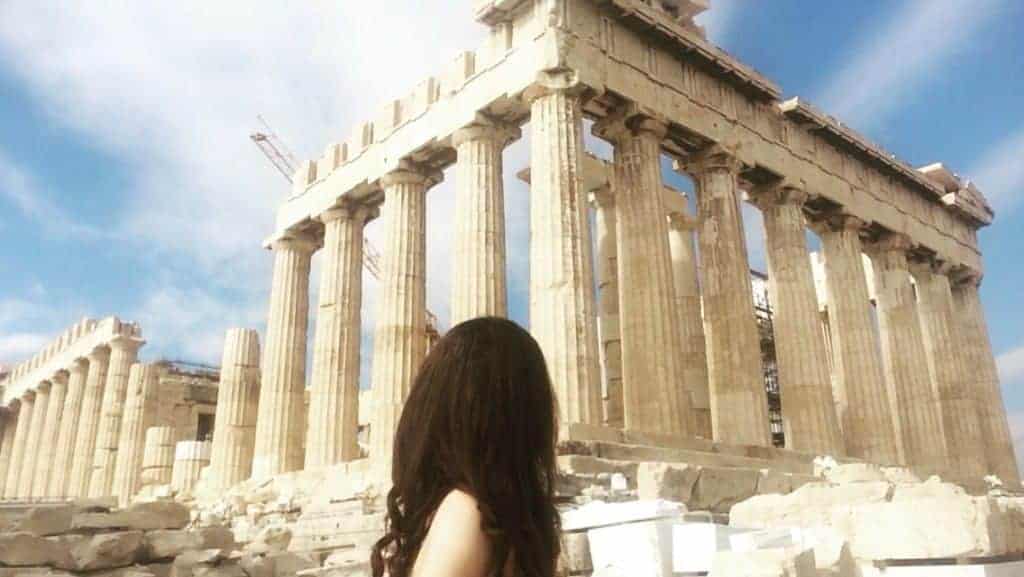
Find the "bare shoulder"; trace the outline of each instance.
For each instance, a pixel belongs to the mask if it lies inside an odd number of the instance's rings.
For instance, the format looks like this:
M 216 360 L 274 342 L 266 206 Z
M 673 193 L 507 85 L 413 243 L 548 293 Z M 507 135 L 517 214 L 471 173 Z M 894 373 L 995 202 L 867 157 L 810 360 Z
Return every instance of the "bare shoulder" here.
M 436 511 L 414 567 L 413 577 L 485 577 L 489 561 L 490 545 L 481 527 L 481 515 L 475 498 L 460 490 L 453 490 L 443 500 Z

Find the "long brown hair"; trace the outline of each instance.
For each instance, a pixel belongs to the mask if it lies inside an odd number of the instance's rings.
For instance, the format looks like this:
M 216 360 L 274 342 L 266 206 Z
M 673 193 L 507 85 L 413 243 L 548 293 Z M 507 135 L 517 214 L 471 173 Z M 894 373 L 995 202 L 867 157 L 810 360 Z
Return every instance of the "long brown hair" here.
M 499 575 L 512 555 L 517 577 L 553 577 L 559 552 L 560 519 L 552 501 L 556 471 L 555 448 L 557 430 L 556 401 L 542 352 L 530 334 L 512 321 L 498 318 L 477 318 L 454 327 L 431 350 L 417 374 L 399 422 L 394 445 L 392 477 L 393 485 L 387 499 L 386 534 L 373 547 L 371 561 L 374 577 L 409 577 L 433 514 L 447 494 L 458 487 L 476 498 L 492 548 L 490 575 Z

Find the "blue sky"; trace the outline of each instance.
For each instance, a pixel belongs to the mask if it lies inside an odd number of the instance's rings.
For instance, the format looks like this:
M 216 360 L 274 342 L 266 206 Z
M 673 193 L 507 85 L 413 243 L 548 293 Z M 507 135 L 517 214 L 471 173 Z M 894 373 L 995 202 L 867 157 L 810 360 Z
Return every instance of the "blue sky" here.
M 448 0 L 444 11 L 417 0 L 383 0 L 350 8 L 348 2 L 144 3 L 8 0 L 0 4 L 0 319 L 0 363 L 30 354 L 81 316 L 116 315 L 141 322 L 149 341 L 142 358 L 164 357 L 216 362 L 224 329 L 233 326 L 263 327 L 271 261 L 259 242 L 271 229 L 273 209 L 289 187 L 265 162 L 247 138 L 262 113 L 300 158 L 317 157 L 329 142 L 345 140 L 355 123 L 373 117 L 381 104 L 406 92 L 425 76 L 439 72 L 458 50 L 475 48 L 485 32 L 471 20 L 471 0 Z M 938 161 L 975 180 L 997 209 L 996 224 L 981 234 L 988 270 L 983 292 L 1010 412 L 1018 434 L 1024 435 L 1024 330 L 1019 310 L 1024 297 L 1024 270 L 1019 266 L 1024 208 L 1019 191 L 1024 187 L 1024 4 L 1014 0 L 864 0 L 857 2 L 713 0 L 713 10 L 703 18 L 712 40 L 781 85 L 787 96 L 802 96 L 916 166 Z M 510 175 L 527 164 L 525 138 L 506 151 L 512 316 L 525 321 L 527 190 Z M 447 316 L 449 228 L 437 225 L 429 235 L 429 304 L 443 319 Z M 431 193 L 429 222 L 443 223 L 452 206 L 450 178 Z M 374 283 L 368 279 L 364 326 L 372 327 Z M 751 220 L 751 243 L 759 243 L 756 219 Z M 369 239 L 379 236 L 379 223 L 370 224 Z

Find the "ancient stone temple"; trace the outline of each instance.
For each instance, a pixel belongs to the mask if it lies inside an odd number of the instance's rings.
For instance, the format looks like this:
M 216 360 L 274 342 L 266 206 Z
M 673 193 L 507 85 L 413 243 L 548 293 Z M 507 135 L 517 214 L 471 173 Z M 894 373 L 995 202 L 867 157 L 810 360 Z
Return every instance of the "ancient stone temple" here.
M 7 501 L 115 498 L 120 502 L 174 500 L 191 505 L 195 533 L 143 534 L 131 553 L 88 570 L 139 566 L 153 576 L 170 566 L 202 567 L 213 575 L 366 575 L 368 549 L 381 534 L 394 432 L 415 372 L 436 337 L 425 303 L 430 274 L 451 274 L 451 322 L 509 312 L 504 176 L 512 170 L 529 184 L 529 329 L 543 349 L 561 408 L 557 495 L 564 531 L 564 575 L 907 576 L 900 568 L 941 565 L 1024 570 L 1024 499 L 979 289 L 985 271 L 977 234 L 995 218 L 980 190 L 939 163 L 914 169 L 799 97 L 783 101 L 780 87 L 709 42 L 693 17 L 708 8 L 707 0 L 478 0 L 474 17 L 490 30 L 486 41 L 381 110 L 301 166 L 265 246 L 274 256 L 266 331 L 228 330 L 220 370 L 198 375 L 173 366 L 135 363 L 142 330 L 115 318 L 81 322 L 3 380 L 0 486 Z M 66 556 L 17 557 L 7 543 L 70 542 L 60 534 L 97 520 L 68 505 L 64 530 L 39 534 L 33 512 L 18 522 L 15 538 L 0 532 L 0 576 L 8 565 L 66 568 Z M 364 228 L 376 218 L 384 229 L 372 345 L 363 347 Z M 444 231 L 427 230 L 426 206 L 447 168 L 455 180 L 453 224 Z M 767 271 L 752 275 L 744 215 L 753 206 L 764 218 Z M 427 271 L 426 244 L 441 233 L 453 235 L 453 271 Z M 517 139 L 529 139 L 529 166 L 504 167 L 503 151 Z M 131 508 L 95 531 L 141 528 Z M 689 195 L 666 183 L 665 166 L 693 185 Z M 612 150 L 604 161 L 587 151 L 595 140 Z M 358 380 L 363 358 L 373 360 L 369 383 Z M 319 251 L 322 266 L 313 280 L 311 261 Z

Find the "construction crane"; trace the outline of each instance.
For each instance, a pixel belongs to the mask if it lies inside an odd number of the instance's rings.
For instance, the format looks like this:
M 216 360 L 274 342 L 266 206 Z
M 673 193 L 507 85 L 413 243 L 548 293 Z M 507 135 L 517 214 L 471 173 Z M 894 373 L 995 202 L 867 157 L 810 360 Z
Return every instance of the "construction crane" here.
M 262 116 L 258 114 L 257 119 L 265 131 L 258 131 L 251 134 L 250 139 L 263 154 L 275 169 L 290 183 L 297 169 L 298 161 L 273 130 Z M 380 254 L 372 244 L 364 236 L 363 264 L 365 269 L 376 279 L 380 280 L 382 272 L 381 259 Z M 427 309 L 426 316 L 428 342 L 433 343 L 439 337 L 438 320 L 435 314 Z

